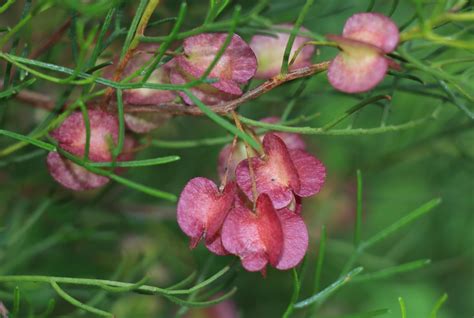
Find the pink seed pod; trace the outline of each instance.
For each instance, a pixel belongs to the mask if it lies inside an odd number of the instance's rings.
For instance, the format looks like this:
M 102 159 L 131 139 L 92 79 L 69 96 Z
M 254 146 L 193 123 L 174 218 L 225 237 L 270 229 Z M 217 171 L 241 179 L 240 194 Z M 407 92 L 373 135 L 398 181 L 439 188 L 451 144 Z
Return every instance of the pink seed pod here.
M 290 269 L 298 265 L 302 260 L 307 252 L 309 237 L 306 225 L 300 214 L 293 211 L 287 208 L 277 210 L 277 214 L 280 220 L 283 234 L 283 243 L 282 252 L 279 260 L 275 267 L 280 270 L 285 270 Z
M 262 194 L 257 198 L 255 213 L 243 204 L 236 204 L 225 221 L 222 230 L 222 242 L 225 249 L 230 253 L 240 257 L 243 267 L 249 271 L 260 271 L 264 274 L 267 263 L 280 270 L 286 270 L 297 266 L 301 261 L 306 253 L 308 246 L 308 232 L 305 224 L 300 215 L 286 208 L 278 210 L 274 208 L 270 199 L 266 194 Z
M 242 142 L 237 142 L 237 143 L 233 150 L 231 144 L 223 147 L 218 156 L 218 173 L 221 180 L 223 180 L 225 174 L 228 173 L 228 180 L 233 180 L 235 177 L 235 170 L 238 164 L 247 157 L 245 146 Z M 282 132 L 274 132 L 274 134 L 281 138 L 289 150 L 298 149 L 306 150 L 306 145 L 303 139 L 298 134 Z M 261 122 L 272 123 L 277 123 L 281 120 L 277 117 L 268 117 L 260 120 Z M 254 150 L 251 150 L 250 156 L 255 156 Z M 261 135 L 259 139 L 263 139 L 263 135 Z
M 258 63 L 258 68 L 254 78 L 263 79 L 268 79 L 279 74 L 283 60 L 285 50 L 290 34 L 285 32 L 278 32 L 276 36 L 264 35 L 257 35 L 253 36 L 250 42 L 250 46 L 256 55 Z M 311 59 L 315 51 L 315 47 L 311 45 L 306 45 L 300 52 L 289 69 L 292 70 L 311 65 Z M 290 61 L 291 61 L 296 51 L 300 47 L 311 39 L 301 36 L 296 36 L 290 54 Z M 288 24 L 275 25 L 280 28 L 291 30 L 294 25 Z M 301 26 L 300 31 L 301 32 L 309 31 Z
M 189 89 L 194 95 L 198 99 L 202 102 L 207 105 L 216 105 L 228 101 L 232 100 L 238 97 L 239 95 L 232 94 L 223 92 L 209 84 L 199 84 L 201 85 L 194 86 Z M 170 74 L 171 82 L 174 84 L 178 84 L 182 85 L 197 79 L 187 73 L 175 63 L 176 66 L 170 70 Z M 186 104 L 190 105 L 194 105 L 194 101 L 192 101 L 190 97 L 184 93 L 179 92 L 180 97 L 183 99 Z
M 132 113 L 125 113 L 124 118 L 126 126 L 129 130 L 136 133 L 141 134 L 147 133 L 154 130 L 162 125 L 166 123 L 166 122 L 171 116 L 167 114 L 164 114 L 156 112 L 136 112 Z
M 342 36 L 328 35 L 328 39 L 337 43 L 341 51 L 330 64 L 328 70 L 328 78 L 331 85 L 338 90 L 349 93 L 356 93 L 368 91 L 376 86 L 384 77 L 389 67 L 395 64 L 384 55 L 391 52 L 397 47 L 399 39 L 399 32 L 395 23 L 389 18 L 377 13 L 359 13 L 350 17 L 345 24 Z
M 198 244 L 201 239 L 205 239 L 206 243 L 212 251 L 222 255 L 224 252 L 220 245 L 218 236 L 223 223 L 233 204 L 236 192 L 236 188 L 234 183 L 228 183 L 222 191 L 219 190 L 212 180 L 200 177 L 192 179 L 187 183 L 180 196 L 177 207 L 177 220 L 180 227 L 186 235 L 190 237 L 190 247 L 193 248 Z
M 322 162 L 312 155 L 305 151 L 298 149 L 290 150 L 290 156 L 293 163 L 297 171 L 298 176 L 300 184 L 300 188 L 293 191 L 300 197 L 308 197 L 317 194 L 321 189 L 325 181 L 326 175 L 326 170 Z
M 49 172 L 54 179 L 65 188 L 75 191 L 83 191 L 98 188 L 103 186 L 109 182 L 109 178 L 95 174 L 82 167 L 63 157 L 56 152 L 50 152 L 47 157 L 47 164 Z
M 208 77 L 217 79 L 217 82 L 197 86 L 193 91 L 198 99 L 210 105 L 218 103 L 222 101 L 232 99 L 243 94 L 240 85 L 247 83 L 254 76 L 257 66 L 257 61 L 254 53 L 245 41 L 239 36 L 234 34 L 231 39 L 230 43 L 217 63 L 213 68 Z M 174 84 L 180 84 L 188 82 L 202 76 L 211 64 L 227 37 L 227 33 L 205 33 L 186 38 L 183 43 L 184 55 L 176 57 L 172 60 L 175 65 L 171 73 L 171 82 Z M 194 104 L 183 92 L 179 95 L 189 104 Z
M 265 271 L 265 268 L 268 263 L 276 267 L 280 259 L 283 246 L 283 233 L 279 218 L 276 211 L 273 206 L 270 199 L 267 195 L 263 194 L 257 198 L 255 213 L 242 204 L 235 206 L 229 213 L 222 228 L 222 242 L 225 249 L 230 253 L 239 256 L 243 267 L 247 270 L 252 272 L 257 271 Z
M 63 157 L 56 152 L 50 152 L 47 157 L 47 162 L 48 169 L 52 177 L 59 183 L 66 188 L 76 191 L 81 191 L 93 189 L 103 186 L 109 182 L 109 178 L 95 174 Z M 113 160 L 112 152 L 110 147 L 114 147 L 118 137 L 118 121 L 114 115 L 96 109 L 90 109 L 88 112 L 90 127 L 89 161 L 106 162 Z M 59 147 L 79 157 L 84 155 L 86 140 L 86 130 L 83 117 L 81 112 L 74 112 L 51 134 L 58 142 Z M 124 161 L 133 159 L 133 149 L 136 145 L 136 141 L 131 136 L 125 136 L 124 145 L 122 152 L 117 158 L 118 161 Z
M 112 147 L 116 144 L 118 137 L 119 127 L 117 118 L 113 115 L 98 109 L 89 109 L 88 113 L 90 129 L 89 160 L 99 162 L 110 161 L 112 158 L 111 145 Z M 52 137 L 58 141 L 58 145 L 65 150 L 77 156 L 84 156 L 86 141 L 86 128 L 82 112 L 76 111 L 69 116 L 58 128 L 51 133 Z
M 236 167 L 236 180 L 239 187 L 247 196 L 250 200 L 254 200 L 253 183 L 255 180 L 256 188 L 258 194 L 264 193 L 268 195 L 276 209 L 284 208 L 294 199 L 293 190 L 300 188 L 300 183 L 296 169 L 291 159 L 290 154 L 285 144 L 279 137 L 272 133 L 267 133 L 263 140 L 263 147 L 265 154 L 265 158 L 255 157 L 244 160 Z M 253 180 L 249 165 L 251 165 L 256 179 Z
M 253 197 L 253 180 L 250 172 L 249 161 L 254 171 L 256 189 L 258 193 L 266 193 L 270 198 L 275 208 L 280 209 L 286 207 L 296 200 L 295 195 L 302 197 L 306 197 L 311 196 L 319 192 L 325 180 L 326 173 L 324 165 L 315 157 L 303 150 L 299 149 L 294 149 L 289 151 L 282 139 L 273 133 L 267 133 L 263 140 L 263 146 L 265 154 L 265 158 L 254 157 L 243 161 L 236 167 L 236 180 L 239 187 L 252 201 Z
M 132 89 L 124 90 L 123 95 L 123 100 L 126 104 L 139 106 L 146 105 L 156 105 L 173 101 L 176 97 L 175 92 L 168 90 L 162 90 L 147 88 L 139 88 L 137 89 Z M 141 44 L 137 49 L 125 68 L 121 78 L 126 78 L 136 72 L 141 68 L 151 62 L 155 53 L 159 48 L 159 44 Z M 156 68 L 151 74 L 146 83 L 163 84 L 170 84 L 170 65 L 167 63 Z M 143 80 L 143 75 L 133 78 L 132 82 L 139 82 Z

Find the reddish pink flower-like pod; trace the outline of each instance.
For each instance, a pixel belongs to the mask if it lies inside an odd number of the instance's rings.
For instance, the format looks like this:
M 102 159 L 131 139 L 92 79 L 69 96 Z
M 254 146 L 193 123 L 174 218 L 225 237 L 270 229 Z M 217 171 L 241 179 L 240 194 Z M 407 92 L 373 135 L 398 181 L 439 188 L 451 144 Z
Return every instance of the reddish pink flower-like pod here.
M 49 172 L 54 179 L 64 187 L 74 191 L 82 191 L 97 188 L 103 186 L 109 182 L 109 178 L 95 174 L 65 158 L 56 152 L 50 152 L 47 157 L 47 164 Z
M 88 112 L 90 131 L 89 160 L 99 162 L 110 161 L 112 158 L 112 154 L 109 148 L 117 143 L 119 127 L 117 118 L 113 115 L 97 109 L 89 109 Z M 60 147 L 77 156 L 84 156 L 86 140 L 86 129 L 82 112 L 78 111 L 71 114 L 56 130 L 51 133 L 52 137 L 57 140 Z
M 294 190 L 297 195 L 301 197 L 308 197 L 313 195 L 319 192 L 325 181 L 326 175 L 326 170 L 324 165 L 317 158 L 303 150 L 296 149 L 294 150 L 290 150 L 290 156 L 297 171 L 298 176 L 300 184 L 299 188 Z
M 140 134 L 149 132 L 157 128 L 165 123 L 171 116 L 167 114 L 164 114 L 156 112 L 138 112 L 134 113 L 125 113 L 124 116 L 125 123 L 128 129 L 133 132 Z
M 331 63 L 328 70 L 328 77 L 329 81 L 333 87 L 341 91 L 349 93 L 355 93 L 367 91 L 376 86 L 384 77 L 389 67 L 392 64 L 385 54 L 393 51 L 397 46 L 399 39 L 399 32 L 397 27 L 391 19 L 378 13 L 360 13 L 354 15 L 348 19 L 344 27 L 342 36 L 330 35 L 326 37 L 331 40 L 337 43 L 340 47 L 341 51 Z
M 293 191 L 298 191 L 300 187 L 300 183 L 297 170 L 294 165 L 287 147 L 281 139 L 273 133 L 267 133 L 263 140 L 263 147 L 265 154 L 265 158 L 255 157 L 241 161 L 236 169 L 236 180 L 239 187 L 247 196 L 249 199 L 254 200 L 252 186 L 253 182 L 249 166 L 249 161 L 252 166 L 255 176 L 256 189 L 259 194 L 264 193 L 268 195 L 276 208 L 279 209 L 284 207 L 291 203 L 294 198 Z
M 175 92 L 167 90 L 162 90 L 146 88 L 140 88 L 136 89 L 132 89 L 124 90 L 123 95 L 123 99 L 126 104 L 133 105 L 155 105 L 173 101 L 176 97 Z M 141 68 L 151 62 L 155 52 L 159 49 L 159 45 L 155 44 L 141 44 L 135 52 L 123 72 L 122 77 L 123 79 L 135 73 Z M 146 83 L 163 84 L 170 84 L 170 79 L 169 73 L 170 71 L 170 64 L 164 64 L 154 70 Z M 144 77 L 140 75 L 134 78 L 131 82 L 140 82 Z
M 280 209 L 287 206 L 296 200 L 295 195 L 302 197 L 306 197 L 311 196 L 319 192 L 325 180 L 326 173 L 324 165 L 315 157 L 303 150 L 299 149 L 294 149 L 289 151 L 283 141 L 275 133 L 267 133 L 263 140 L 263 146 L 265 154 L 265 158 L 254 157 L 250 159 L 254 171 L 256 188 L 258 193 L 264 193 L 268 194 L 272 201 L 275 208 Z M 240 162 L 236 169 L 236 180 L 239 187 L 251 200 L 253 199 L 252 178 L 249 167 L 249 159 L 248 159 Z
M 280 220 L 283 234 L 283 243 L 282 252 L 279 260 L 275 267 L 281 270 L 286 270 L 294 267 L 298 265 L 304 257 L 307 251 L 308 245 L 308 233 L 307 228 L 301 216 L 290 209 L 285 208 L 277 211 L 277 214 Z
M 232 99 L 243 94 L 240 85 L 244 84 L 254 76 L 257 66 L 257 61 L 254 53 L 245 41 L 238 35 L 234 34 L 228 46 L 208 77 L 217 79 L 216 83 L 200 85 L 193 90 L 197 98 L 208 104 L 216 104 L 221 101 Z M 184 52 L 184 56 L 179 56 L 174 59 L 175 67 L 171 73 L 171 82 L 175 84 L 180 84 L 201 77 L 212 62 L 225 41 L 227 33 L 206 33 L 193 36 L 185 39 L 183 44 Z M 187 104 L 194 104 L 185 94 L 180 93 Z
M 206 178 L 198 177 L 192 179 L 187 183 L 180 196 L 177 208 L 177 219 L 180 227 L 186 235 L 190 237 L 190 247 L 193 248 L 204 238 L 210 250 L 219 254 L 223 254 L 224 252 L 217 237 L 224 221 L 233 204 L 236 192 L 236 188 L 234 183 L 228 183 L 221 193 L 214 182 Z
M 377 47 L 384 51 L 386 54 L 392 52 L 397 46 L 399 39 L 399 33 L 398 28 L 394 22 L 389 18 L 381 14 L 375 13 L 359 13 L 352 16 L 347 20 L 343 30 L 343 37 L 367 43 Z
M 230 253 L 239 256 L 243 267 L 249 271 L 265 271 L 265 267 L 269 263 L 273 266 L 277 266 L 280 260 L 282 254 L 283 242 L 283 233 L 281 224 L 277 212 L 274 208 L 270 199 L 267 195 L 263 194 L 257 198 L 255 214 L 242 204 L 237 204 L 229 213 L 222 227 L 222 242 L 225 249 Z
M 223 147 L 219 154 L 218 159 L 218 173 L 221 180 L 222 180 L 227 170 L 229 180 L 235 179 L 235 170 L 238 164 L 243 160 L 247 158 L 245 146 L 242 142 L 237 142 L 237 143 L 231 155 L 232 145 L 227 145 Z M 298 149 L 306 150 L 306 145 L 304 141 L 298 134 L 281 132 L 272 132 L 282 139 L 285 144 L 289 150 Z M 277 123 L 280 121 L 278 117 L 270 117 L 259 120 L 262 122 L 271 123 Z M 256 154 L 251 150 L 250 156 L 254 156 Z M 259 138 L 263 139 L 263 135 Z
M 223 92 L 209 84 L 201 84 L 196 86 L 191 87 L 190 90 L 200 101 L 207 105 L 214 105 L 237 98 L 240 95 L 236 95 Z M 170 72 L 170 76 L 172 84 L 185 84 L 196 79 L 190 75 L 185 73 L 180 67 L 176 65 Z M 178 92 L 178 93 L 187 105 L 194 105 L 194 103 L 189 96 L 182 92 Z
M 109 178 L 95 174 L 63 157 L 56 152 L 50 152 L 47 157 L 47 164 L 49 172 L 54 179 L 63 186 L 74 191 L 80 191 L 92 189 L 100 187 L 108 183 Z M 91 161 L 102 162 L 112 161 L 112 154 L 109 147 L 114 146 L 118 136 L 118 123 L 116 118 L 111 114 L 98 110 L 92 109 L 88 111 L 90 126 L 90 135 L 89 158 Z M 74 112 L 51 135 L 57 140 L 60 147 L 77 156 L 83 156 L 86 142 L 86 131 L 84 121 L 81 112 Z M 122 161 L 131 160 L 133 157 L 133 149 L 137 143 L 131 136 L 125 136 L 123 152 L 118 156 L 117 160 Z
M 285 50 L 290 34 L 285 32 L 280 32 L 275 35 L 277 36 L 261 35 L 256 35 L 251 38 L 250 46 L 257 56 L 258 68 L 254 78 L 265 79 L 270 78 L 279 74 L 283 60 Z M 302 49 L 292 65 L 290 66 L 290 70 L 296 69 L 311 65 L 311 59 L 315 51 L 315 47 L 311 45 L 307 45 Z M 301 36 L 297 36 L 293 44 L 290 55 L 290 62 L 293 57 L 296 50 L 311 39 Z M 277 27 L 290 30 L 294 27 L 290 24 L 283 24 L 275 26 Z M 308 31 L 306 28 L 301 27 L 300 32 Z
M 63 157 L 56 152 L 50 152 L 47 157 L 47 164 L 49 172 L 54 179 L 63 186 L 74 191 L 83 191 L 98 188 L 103 186 L 109 182 L 109 178 L 95 174 L 82 167 Z M 137 143 L 133 137 L 125 135 L 124 146 L 122 153 L 117 158 L 118 161 L 127 161 L 132 160 L 134 156 L 133 149 Z M 121 173 L 126 169 L 124 168 L 117 168 L 116 172 Z
M 220 230 L 211 241 L 206 241 L 205 243 L 208 250 L 217 255 L 221 255 L 221 256 L 230 254 L 225 250 L 225 249 L 222 243 L 221 234 Z

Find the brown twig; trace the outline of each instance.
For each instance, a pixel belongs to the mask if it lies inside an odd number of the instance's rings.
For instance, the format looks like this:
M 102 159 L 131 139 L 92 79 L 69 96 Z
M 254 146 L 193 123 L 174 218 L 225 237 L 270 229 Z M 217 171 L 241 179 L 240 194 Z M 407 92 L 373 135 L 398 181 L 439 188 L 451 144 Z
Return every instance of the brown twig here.
M 275 88 L 287 82 L 297 79 L 310 76 L 325 71 L 328 67 L 330 62 L 326 61 L 306 67 L 295 70 L 288 73 L 284 76 L 277 76 L 266 81 L 253 89 L 248 91 L 240 97 L 233 100 L 216 105 L 209 106 L 215 113 L 223 115 L 228 114 L 244 103 L 254 99 Z M 180 103 L 168 103 L 163 104 L 140 106 L 124 104 L 124 112 L 131 113 L 158 112 L 171 115 L 191 115 L 196 116 L 203 115 L 202 111 L 197 106 L 191 106 Z M 26 90 L 23 90 L 16 95 L 16 99 L 34 106 L 50 110 L 54 108 L 54 100 L 48 96 L 43 94 Z M 91 105 L 98 104 L 100 101 L 95 101 L 88 104 Z M 111 106 L 115 106 L 113 101 L 110 101 Z
M 159 4 L 160 0 L 151 0 L 147 5 L 145 9 L 135 32 L 135 34 L 125 54 L 119 63 L 114 73 L 113 77 L 113 81 L 117 82 L 120 81 L 123 72 L 128 64 L 129 61 L 132 57 L 135 50 L 139 44 L 139 38 L 143 35 L 149 20 L 154 11 Z M 114 90 L 113 88 L 108 88 L 105 93 L 104 98 L 104 103 L 105 105 L 109 104 L 113 94 Z
M 240 97 L 230 101 L 209 107 L 215 112 L 222 115 L 227 114 L 245 102 L 255 99 L 265 93 L 287 82 L 300 78 L 307 77 L 326 70 L 329 65 L 329 61 L 327 61 L 298 69 L 288 73 L 284 76 L 277 76 L 266 81 L 260 85 L 244 94 Z M 175 103 L 166 103 L 168 104 L 163 104 L 144 106 L 125 105 L 125 111 L 130 113 L 137 112 L 161 112 L 176 115 L 204 115 L 198 107 Z
M 52 110 L 54 109 L 55 103 L 53 99 L 49 96 L 45 94 L 40 93 L 33 91 L 27 90 L 23 90 L 14 96 L 17 100 L 41 109 Z
M 31 59 L 35 59 L 42 55 L 44 53 L 57 43 L 62 37 L 69 27 L 71 23 L 72 19 L 70 17 L 59 29 L 55 31 L 43 45 L 39 47 L 30 54 L 29 58 Z

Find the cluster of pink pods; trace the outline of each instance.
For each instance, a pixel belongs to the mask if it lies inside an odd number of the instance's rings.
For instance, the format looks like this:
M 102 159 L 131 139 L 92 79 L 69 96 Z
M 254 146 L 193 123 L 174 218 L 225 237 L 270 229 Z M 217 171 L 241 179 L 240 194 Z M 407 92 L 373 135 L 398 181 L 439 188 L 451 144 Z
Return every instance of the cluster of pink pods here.
M 397 27 L 389 18 L 377 13 L 359 13 L 349 18 L 345 24 L 342 36 L 328 35 L 328 39 L 336 43 L 341 51 L 331 62 L 328 72 L 328 78 L 331 85 L 338 90 L 349 93 L 363 92 L 371 89 L 383 79 L 389 67 L 399 66 L 384 55 L 396 49 L 399 39 L 399 33 Z M 265 35 L 254 35 L 248 44 L 237 34 L 232 35 L 229 44 L 207 77 L 213 79 L 212 83 L 202 83 L 189 89 L 199 100 L 208 105 L 214 105 L 237 98 L 243 93 L 241 87 L 251 79 L 268 79 L 279 74 L 290 30 L 294 27 L 288 23 L 274 26 L 280 30 L 287 30 L 288 32 L 280 31 L 273 36 Z M 225 42 L 228 35 L 224 33 L 204 33 L 186 38 L 183 42 L 183 53 L 175 57 L 153 72 L 148 82 L 168 84 L 186 84 L 203 76 Z M 151 105 L 169 102 L 179 97 L 188 105 L 194 104 L 190 97 L 182 92 L 175 93 L 171 91 L 144 89 L 127 90 L 123 99 L 130 105 Z M 305 45 L 311 38 L 296 36 L 289 58 L 294 62 L 290 65 L 289 71 L 311 65 L 315 49 L 314 45 Z M 136 71 L 153 57 L 153 53 L 158 49 L 158 45 L 149 44 L 141 46 L 123 75 L 129 75 Z M 308 29 L 301 27 L 299 33 L 308 33 Z
M 182 191 L 178 204 L 177 213 L 178 223 L 183 231 L 191 240 L 190 246 L 195 247 L 202 239 L 210 251 L 218 255 L 235 254 L 241 259 L 243 267 L 249 271 L 260 271 L 264 272 L 267 264 L 282 270 L 289 269 L 299 264 L 306 252 L 308 245 L 308 231 L 301 215 L 301 199 L 318 193 L 323 185 L 326 174 L 325 167 L 317 158 L 306 152 L 304 143 L 298 135 L 285 133 L 267 133 L 262 140 L 263 152 L 242 160 L 241 146 L 226 146 L 219 157 L 219 168 L 223 183 L 219 189 L 212 180 L 200 177 L 190 180 Z
M 242 144 L 225 146 L 219 157 L 219 174 L 223 183 L 219 188 L 212 180 L 200 177 L 190 180 L 182 191 L 177 208 L 177 219 L 181 228 L 191 239 L 191 247 L 195 247 L 202 239 L 209 250 L 219 255 L 233 254 L 239 257 L 244 268 L 250 271 L 265 271 L 267 264 L 282 270 L 294 267 L 303 259 L 308 246 L 308 231 L 300 213 L 302 198 L 316 195 L 324 183 L 326 172 L 321 162 L 305 150 L 305 144 L 297 134 L 267 133 L 262 139 L 262 152 L 246 151 Z M 183 52 L 153 71 L 148 78 L 148 83 L 183 84 L 205 77 L 213 80 L 189 88 L 193 95 L 207 105 L 216 105 L 236 98 L 243 94 L 242 88 L 251 78 L 268 79 L 278 75 L 289 36 L 289 32 L 281 32 L 273 36 L 255 35 L 248 44 L 237 34 L 232 35 L 223 53 L 216 63 L 215 58 L 228 37 L 226 33 L 209 33 L 192 36 L 183 41 Z M 400 39 L 396 25 L 387 17 L 374 13 L 360 13 L 348 18 L 341 36 L 327 35 L 328 39 L 336 43 L 341 52 L 330 62 L 328 70 L 329 83 L 338 90 L 349 93 L 363 92 L 371 89 L 384 79 L 389 67 L 399 67 L 385 55 L 395 50 Z M 130 160 L 136 143 L 132 137 L 126 136 L 122 153 L 115 159 L 112 152 L 117 142 L 119 128 L 117 116 L 98 109 L 88 111 L 90 133 L 88 146 L 85 120 L 81 112 L 72 113 L 51 135 L 62 149 L 76 156 L 84 156 L 88 147 L 88 160 L 95 162 L 107 162 L 115 160 Z M 92 173 L 68 160 L 55 151 L 46 158 L 50 173 L 64 187 L 74 190 L 87 190 L 105 185 L 110 179 Z M 180 97 L 187 105 L 193 105 L 195 101 L 182 91 L 156 90 L 141 88 L 123 91 L 124 102 L 129 106 L 152 105 L 177 101 Z M 310 65 L 315 49 L 306 43 L 311 39 L 297 35 L 290 56 L 290 71 Z M 142 134 L 156 128 L 167 114 L 138 114 L 124 116 L 129 131 Z M 153 58 L 157 45 L 141 45 L 129 62 L 122 75 L 126 77 L 133 74 Z M 293 26 L 284 24 L 276 27 L 289 30 Z M 276 118 L 268 118 L 266 122 L 275 122 Z M 142 80 L 141 73 L 134 81 Z M 300 33 L 309 31 L 301 27 Z

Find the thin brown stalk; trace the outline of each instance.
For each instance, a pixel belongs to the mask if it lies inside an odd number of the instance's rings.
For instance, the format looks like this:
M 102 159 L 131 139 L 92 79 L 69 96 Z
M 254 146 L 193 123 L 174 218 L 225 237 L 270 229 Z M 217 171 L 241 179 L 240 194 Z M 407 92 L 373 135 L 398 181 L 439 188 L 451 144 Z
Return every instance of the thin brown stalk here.
M 327 70 L 330 61 L 326 61 L 292 71 L 283 76 L 277 76 L 266 81 L 253 89 L 248 91 L 240 97 L 233 100 L 216 105 L 208 106 L 216 113 L 222 115 L 226 115 L 237 108 L 241 105 L 249 101 L 253 100 L 279 86 L 293 80 L 310 76 Z M 124 104 L 124 112 L 131 113 L 159 112 L 163 114 L 176 115 L 188 115 L 199 116 L 203 115 L 202 111 L 197 107 L 179 103 L 167 103 L 141 106 Z M 49 96 L 26 90 L 24 90 L 15 96 L 17 99 L 30 104 L 35 107 L 50 109 L 54 108 L 54 101 Z M 113 107 L 115 102 L 111 101 L 108 104 Z M 92 105 L 99 102 L 97 101 L 89 103 Z
M 252 186 L 253 206 L 253 210 L 255 211 L 258 194 L 256 184 L 256 179 L 251 158 L 253 157 L 252 154 L 252 150 L 249 144 L 244 140 L 243 141 L 245 146 L 247 159 Z M 233 109 L 231 112 L 232 116 L 238 129 L 244 132 L 244 129 L 237 114 Z

